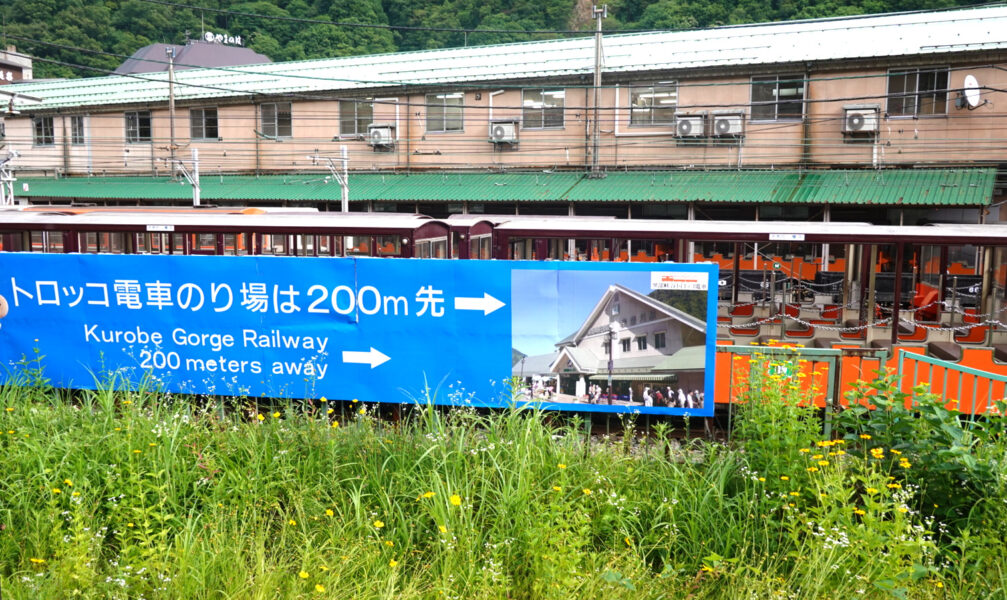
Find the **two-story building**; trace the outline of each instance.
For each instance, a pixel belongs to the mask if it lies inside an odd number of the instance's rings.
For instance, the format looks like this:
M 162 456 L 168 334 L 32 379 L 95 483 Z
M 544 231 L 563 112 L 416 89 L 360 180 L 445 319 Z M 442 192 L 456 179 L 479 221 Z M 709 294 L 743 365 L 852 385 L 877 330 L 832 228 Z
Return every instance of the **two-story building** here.
M 461 212 L 598 215 L 661 218 L 856 220 L 895 223 L 990 221 L 1002 218 L 994 170 L 1007 161 L 1004 91 L 1007 87 L 1007 6 L 838 18 L 697 30 L 605 35 L 597 106 L 593 87 L 594 43 L 592 37 L 232 67 L 177 70 L 172 85 L 164 72 L 11 85 L 42 103 L 19 106 L 5 118 L 8 147 L 21 155 L 14 161 L 21 196 L 41 202 L 95 201 L 164 202 L 171 158 L 190 160 L 194 149 L 208 185 L 202 198 L 213 202 L 215 184 L 225 188 L 229 175 L 283 175 L 287 178 L 242 179 L 215 198 L 227 202 L 299 201 L 306 187 L 324 187 L 318 205 L 338 206 L 339 190 L 321 180 L 347 149 L 353 210 L 421 212 L 438 216 Z M 958 185 L 963 169 L 980 177 L 982 192 L 955 203 L 934 192 Z M 587 171 L 595 175 L 625 171 L 636 175 L 633 186 L 588 182 Z M 778 193 L 765 172 L 795 172 L 795 193 Z M 543 181 L 512 186 L 486 173 L 536 173 Z M 128 193 L 101 179 L 101 186 L 83 184 L 79 178 L 132 175 Z M 849 173 L 877 169 L 886 175 L 849 186 Z M 820 180 L 804 183 L 806 173 L 831 172 L 827 194 Z M 417 172 L 457 173 L 457 179 L 413 179 Z M 287 185 L 290 175 L 312 174 L 297 186 Z

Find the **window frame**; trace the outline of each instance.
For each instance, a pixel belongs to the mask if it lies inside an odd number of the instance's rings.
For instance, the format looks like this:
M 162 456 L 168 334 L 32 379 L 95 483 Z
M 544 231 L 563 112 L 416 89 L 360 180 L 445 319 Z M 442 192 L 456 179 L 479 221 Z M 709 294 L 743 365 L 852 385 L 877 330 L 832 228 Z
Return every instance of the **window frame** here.
M 425 104 L 426 108 L 425 112 L 426 128 L 426 133 L 449 133 L 464 132 L 464 92 L 447 92 L 445 93 L 434 93 L 425 95 Z M 448 109 L 457 109 L 458 113 L 457 120 L 459 125 L 457 129 L 448 127 L 449 116 Z M 440 108 L 440 129 L 431 127 L 433 117 L 431 109 L 435 107 Z M 448 104 L 447 100 L 458 98 L 459 104 Z M 440 100 L 443 102 L 436 102 Z
M 628 108 L 630 117 L 629 122 L 629 127 L 647 127 L 674 126 L 678 103 L 678 80 L 660 81 L 649 83 L 635 83 L 629 85 L 629 101 Z M 655 104 L 652 99 L 658 97 L 658 88 L 673 89 L 675 101 L 671 111 L 670 117 L 667 121 L 655 119 Z M 652 101 L 649 107 L 636 108 L 634 104 L 634 97 L 644 90 L 649 90 Z M 638 120 L 637 114 L 648 113 L 648 118 Z M 666 109 L 656 109 L 662 111 Z
M 349 99 L 339 100 L 339 137 L 349 139 L 365 137 L 368 131 L 368 126 L 374 123 L 374 118 L 373 113 L 374 105 L 373 98 L 368 97 L 360 99 Z M 343 113 L 346 105 L 353 105 L 353 115 L 349 117 Z M 349 122 L 353 122 L 355 131 L 353 132 L 346 132 L 343 125 Z M 369 114 L 362 117 L 360 113 L 360 106 L 365 106 Z
M 259 104 L 259 119 L 260 133 L 267 138 L 276 139 L 290 139 L 293 137 L 292 116 L 292 104 L 289 102 L 272 102 Z M 271 119 L 267 124 L 266 107 L 271 107 L 272 114 Z M 286 123 L 281 123 L 281 116 L 286 115 Z M 281 125 L 285 125 L 285 132 L 281 129 Z M 285 106 L 286 112 L 280 109 Z M 271 131 L 267 131 L 267 125 Z
M 70 115 L 70 131 L 70 145 L 86 145 L 86 123 L 84 115 Z
M 565 129 L 565 88 L 523 88 L 522 93 L 522 109 L 521 130 L 528 130 Z M 552 94 L 555 100 L 557 93 L 562 94 L 562 104 L 558 106 L 546 104 L 546 94 Z M 528 94 L 536 92 L 539 94 L 538 106 L 529 106 Z M 538 124 L 529 125 L 529 115 L 535 116 L 537 112 Z M 548 116 L 559 114 L 559 121 L 557 125 L 554 116 L 551 120 Z
M 221 139 L 219 128 L 219 116 L 218 107 L 198 107 L 190 108 L 189 112 L 190 128 L 190 139 L 194 141 L 220 141 Z M 208 121 L 207 114 L 210 110 L 214 114 L 212 116 L 214 135 L 208 135 Z M 197 128 L 196 113 L 199 113 L 198 130 L 202 135 L 197 136 L 192 134 L 197 133 Z
M 638 351 L 644 351 L 648 349 L 647 335 L 640 335 L 635 338 L 636 343 Z
M 54 121 L 53 116 L 49 115 L 32 117 L 32 138 L 34 147 L 55 146 L 54 127 Z M 45 123 L 48 123 L 48 131 L 46 131 Z
M 666 347 L 667 343 L 666 332 L 654 332 L 654 340 L 653 344 L 655 349 L 662 349 Z
M 803 74 L 797 73 L 784 73 L 786 74 L 752 76 L 750 80 L 750 122 L 776 122 L 785 121 L 798 122 L 804 119 L 805 113 L 805 106 L 807 99 L 807 83 Z M 800 114 L 796 115 L 789 114 L 780 117 L 780 106 L 799 103 L 796 98 L 780 100 L 780 82 L 795 82 L 800 81 L 801 91 L 799 102 L 800 106 Z M 756 100 L 756 85 L 774 83 L 773 94 L 773 100 Z M 756 107 L 773 107 L 773 116 L 769 117 L 756 115 Z
M 886 80 L 886 92 L 885 115 L 892 118 L 924 118 L 945 117 L 949 114 L 950 74 L 950 66 L 942 66 L 888 69 Z M 910 92 L 903 86 L 903 92 L 892 91 L 892 83 L 893 77 L 904 76 L 911 74 L 915 77 L 914 87 L 915 91 Z M 938 95 L 943 95 L 943 111 L 920 113 L 920 107 L 925 97 L 930 97 L 936 107 L 936 99 Z M 935 76 L 932 89 L 922 91 L 920 87 L 921 74 L 930 74 Z M 913 112 L 905 112 L 905 103 L 911 99 L 913 103 Z M 938 83 L 937 75 L 944 75 L 944 88 L 937 87 Z M 902 110 L 897 112 L 892 110 L 895 102 L 901 102 Z
M 628 337 L 620 339 L 622 349 L 622 353 L 623 352 L 627 353 L 631 351 L 632 339 L 633 338 Z
M 126 143 L 143 143 L 152 142 L 152 118 L 151 111 L 126 111 L 124 114 L 124 122 Z M 146 124 L 142 123 L 145 118 Z

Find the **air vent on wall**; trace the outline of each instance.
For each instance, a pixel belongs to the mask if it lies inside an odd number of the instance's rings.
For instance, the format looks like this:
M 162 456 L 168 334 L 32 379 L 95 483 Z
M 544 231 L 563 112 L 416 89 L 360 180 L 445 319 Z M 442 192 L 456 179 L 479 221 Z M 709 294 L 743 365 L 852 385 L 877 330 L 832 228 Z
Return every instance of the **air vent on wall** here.
M 733 113 L 723 113 L 719 114 L 715 113 L 713 117 L 713 135 L 719 137 L 740 137 L 744 135 L 744 113 L 735 112 Z
M 379 124 L 375 123 L 368 126 L 368 130 L 367 139 L 369 144 L 376 149 L 383 148 L 388 148 L 394 146 L 395 141 L 394 136 L 394 126 L 386 124 Z
M 700 114 L 690 115 L 686 114 L 676 115 L 675 128 L 675 136 L 682 138 L 691 138 L 704 137 L 706 134 L 706 114 Z
M 518 130 L 516 121 L 496 121 L 490 122 L 489 129 L 489 141 L 496 144 L 515 144 L 518 140 Z
M 842 127 L 842 132 L 847 135 L 865 135 L 869 136 L 876 135 L 879 129 L 879 105 L 848 105 L 844 107 L 844 115 Z

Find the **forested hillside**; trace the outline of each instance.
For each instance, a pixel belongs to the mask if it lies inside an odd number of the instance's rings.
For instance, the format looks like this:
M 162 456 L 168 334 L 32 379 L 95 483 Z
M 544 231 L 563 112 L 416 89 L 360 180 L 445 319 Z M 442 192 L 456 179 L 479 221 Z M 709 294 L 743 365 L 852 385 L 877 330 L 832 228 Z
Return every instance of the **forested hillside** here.
M 153 42 L 183 43 L 186 38 L 198 38 L 204 30 L 241 36 L 249 47 L 277 61 L 530 40 L 566 36 L 565 30 L 592 31 L 591 0 L 259 0 L 245 3 L 220 0 L 8 0 L 0 3 L 5 43 L 36 57 L 35 78 L 89 76 L 106 73 L 139 48 Z M 675 29 L 843 15 L 944 8 L 963 4 L 948 0 L 648 0 L 610 0 L 606 31 L 645 29 Z M 372 27 L 334 25 L 330 23 L 376 25 Z

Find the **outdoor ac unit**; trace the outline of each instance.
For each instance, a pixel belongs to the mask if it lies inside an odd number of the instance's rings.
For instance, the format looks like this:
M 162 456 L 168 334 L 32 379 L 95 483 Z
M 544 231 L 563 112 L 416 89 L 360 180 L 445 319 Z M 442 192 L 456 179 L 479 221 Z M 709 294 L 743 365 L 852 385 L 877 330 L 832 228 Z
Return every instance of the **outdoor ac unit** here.
M 500 144 L 504 143 L 511 144 L 517 143 L 518 139 L 517 126 L 517 122 L 513 121 L 498 121 L 490 123 L 489 132 L 489 141 L 496 144 Z
M 677 115 L 675 123 L 675 137 L 686 138 L 704 137 L 706 134 L 706 115 Z
M 368 132 L 367 137 L 369 145 L 375 148 L 385 148 L 393 146 L 395 142 L 394 133 L 394 127 L 389 125 L 377 124 L 372 124 L 368 126 Z
M 845 106 L 842 130 L 843 134 L 865 134 L 872 135 L 877 133 L 879 129 L 879 107 L 872 105 L 867 106 Z
M 713 118 L 713 135 L 719 137 L 741 137 L 744 133 L 744 113 L 732 113 L 730 114 L 715 114 Z

